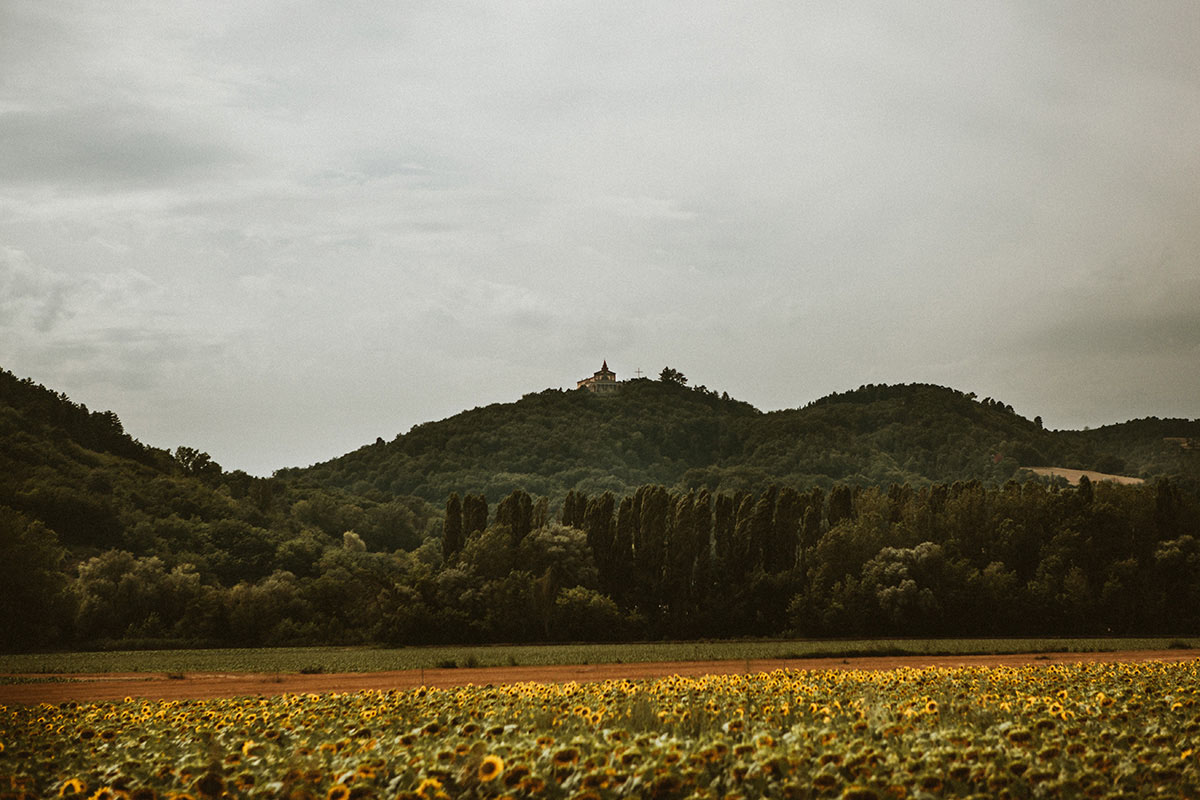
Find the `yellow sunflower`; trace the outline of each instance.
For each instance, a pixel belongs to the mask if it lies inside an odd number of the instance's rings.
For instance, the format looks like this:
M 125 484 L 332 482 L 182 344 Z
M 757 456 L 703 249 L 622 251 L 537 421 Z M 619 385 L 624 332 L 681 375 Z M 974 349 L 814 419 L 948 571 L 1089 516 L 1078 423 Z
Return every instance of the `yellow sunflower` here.
M 58 793 L 59 797 L 64 797 L 75 794 L 84 794 L 87 790 L 87 784 L 78 778 L 70 778 L 60 785 Z
M 484 757 L 479 766 L 478 771 L 478 777 L 481 782 L 488 782 L 494 780 L 502 774 L 505 766 L 503 759 L 497 755 L 491 754 Z
M 421 781 L 416 790 L 416 794 L 424 798 L 434 797 L 442 793 L 442 784 L 437 778 L 426 778 Z

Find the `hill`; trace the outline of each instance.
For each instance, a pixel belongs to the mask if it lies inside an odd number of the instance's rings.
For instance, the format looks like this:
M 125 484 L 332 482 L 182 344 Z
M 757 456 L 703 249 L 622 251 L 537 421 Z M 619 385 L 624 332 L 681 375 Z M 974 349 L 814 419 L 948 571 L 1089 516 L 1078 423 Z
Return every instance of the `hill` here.
M 551 390 L 459 414 L 306 470 L 286 470 L 267 480 L 224 470 L 205 453 L 183 446 L 172 453 L 144 446 L 125 432 L 115 412 L 92 412 L 58 393 L 0 370 L 0 618 L 0 650 L 40 647 L 112 647 L 589 640 L 763 635 L 938 635 L 1186 632 L 1200 629 L 1200 508 L 1195 477 L 1196 422 L 1150 419 L 1080 433 L 1047 431 L 998 402 L 931 385 L 866 386 L 795 409 L 765 413 L 664 370 L 664 380 L 632 382 L 611 397 Z M 1025 460 L 1163 476 L 1139 486 L 1022 480 Z
M 225 471 L 208 454 L 183 446 L 172 452 L 145 446 L 126 433 L 116 413 L 92 411 L 43 386 L 0 369 L 0 614 L 7 621 L 0 636 L 0 647 L 59 641 L 74 627 L 87 637 L 217 639 L 228 618 L 193 608 L 194 618 L 185 621 L 185 606 L 216 598 L 215 589 L 263 579 L 283 569 L 297 575 L 320 573 L 318 562 L 327 551 L 341 551 L 347 530 L 364 546 L 379 551 L 418 547 L 436 527 L 432 508 L 413 498 L 349 497 L 340 491 L 288 486 L 281 481 Z
M 999 401 L 929 384 L 873 385 L 825 397 L 802 408 L 764 413 L 748 404 L 678 380 L 628 381 L 619 393 L 602 397 L 583 390 L 546 390 L 507 404 L 495 404 L 418 426 L 386 443 L 382 440 L 313 467 L 279 471 L 280 478 L 350 491 L 416 495 L 437 503 L 453 492 L 481 492 L 493 503 L 517 489 L 559 500 L 569 491 L 629 493 L 645 483 L 711 491 L 751 489 L 774 483 L 829 488 L 838 482 L 861 486 L 979 480 L 989 485 L 1030 477 L 1020 467 L 1048 465 L 1126 474 L 1147 479 L 1164 474 L 1194 482 L 1200 475 L 1200 454 L 1163 441 L 1167 435 L 1200 438 L 1200 422 L 1183 420 L 1138 421 L 1085 432 L 1051 432 Z

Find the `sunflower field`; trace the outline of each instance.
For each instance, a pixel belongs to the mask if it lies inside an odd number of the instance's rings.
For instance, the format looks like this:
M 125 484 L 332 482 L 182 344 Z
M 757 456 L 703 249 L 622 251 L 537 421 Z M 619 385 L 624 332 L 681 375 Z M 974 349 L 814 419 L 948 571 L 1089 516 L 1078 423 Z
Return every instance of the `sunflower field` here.
M 579 684 L 534 684 L 226 699 L 0 707 L 0 798 L 54 797 L 111 800 L 266 798 L 317 800 L 488 798 L 653 798 L 1200 797 L 1200 661 L 1177 663 L 1043 665 L 1017 668 L 936 668 L 883 671 L 803 671 Z

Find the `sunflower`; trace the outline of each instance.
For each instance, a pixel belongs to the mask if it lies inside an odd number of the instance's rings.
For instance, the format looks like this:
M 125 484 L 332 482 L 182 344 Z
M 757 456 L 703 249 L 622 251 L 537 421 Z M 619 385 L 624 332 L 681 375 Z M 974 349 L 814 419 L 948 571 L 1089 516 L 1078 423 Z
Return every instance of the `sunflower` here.
M 416 794 L 424 798 L 434 797 L 442 793 L 442 782 L 435 778 L 426 778 L 421 781 L 416 790 Z
M 608 784 L 608 779 L 604 774 L 598 773 L 589 773 L 582 778 L 581 786 L 585 789 L 599 789 L 606 788 Z
M 1010 730 L 1007 736 L 1008 740 L 1015 744 L 1026 744 L 1032 740 L 1032 735 L 1027 729 L 1018 728 Z
M 876 792 L 868 787 L 857 785 L 852 785 L 845 790 L 841 796 L 842 800 L 877 800 L 878 796 Z
M 578 749 L 574 747 L 566 747 L 555 752 L 551 758 L 555 766 L 564 767 L 575 764 L 578 760 L 580 755 Z
M 678 775 L 672 774 L 668 774 L 657 777 L 650 787 L 650 798 L 667 798 L 677 796 L 682 790 L 684 785 L 682 780 Z
M 220 797 L 225 791 L 225 783 L 222 777 L 216 773 L 212 772 L 208 772 L 196 780 L 192 787 L 200 794 L 205 797 Z
M 814 787 L 822 791 L 830 790 L 836 787 L 840 782 L 836 775 L 829 773 L 820 773 L 812 781 Z
M 344 784 L 336 784 L 327 791 L 326 800 L 348 800 L 350 793 L 349 787 Z
M 523 764 L 518 764 L 511 767 L 504 776 L 504 782 L 507 787 L 516 787 L 526 776 L 530 774 L 530 768 Z
M 60 785 L 58 793 L 59 797 L 64 797 L 75 794 L 82 794 L 86 793 L 87 789 L 86 783 L 78 778 L 70 778 Z
M 494 780 L 502 774 L 505 766 L 503 760 L 499 755 L 491 754 L 484 757 L 479 766 L 478 771 L 478 777 L 481 782 L 488 782 Z
M 540 794 L 545 790 L 546 784 L 545 780 L 539 777 L 530 775 L 521 782 L 520 787 L 526 793 L 532 795 L 536 795 Z

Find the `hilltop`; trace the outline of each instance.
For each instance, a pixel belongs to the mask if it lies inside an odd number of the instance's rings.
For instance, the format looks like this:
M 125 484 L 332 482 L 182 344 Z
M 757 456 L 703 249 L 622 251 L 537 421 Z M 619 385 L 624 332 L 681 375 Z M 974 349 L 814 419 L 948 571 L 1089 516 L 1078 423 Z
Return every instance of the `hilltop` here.
M 1171 437 L 1200 438 L 1200 421 L 1144 419 L 1082 432 L 1045 430 L 1039 419 L 1028 420 L 1000 401 L 930 384 L 872 385 L 824 397 L 803 407 L 765 413 L 744 402 L 702 387 L 688 387 L 683 377 L 668 369 L 673 379 L 625 381 L 620 392 L 604 396 L 581 390 L 544 390 L 513 402 L 472 409 L 440 421 L 421 424 L 387 442 L 380 440 L 337 458 L 303 469 L 281 470 L 277 477 L 356 492 L 372 490 L 438 502 L 453 492 L 480 492 L 494 502 L 517 489 L 558 499 L 568 491 L 628 493 L 644 484 L 717 490 L 751 489 L 771 483 L 828 488 L 839 482 L 862 486 L 979 480 L 989 485 L 1030 478 L 1020 467 L 1049 465 L 1151 478 L 1159 474 L 1197 479 L 1200 454 L 1164 440 Z

